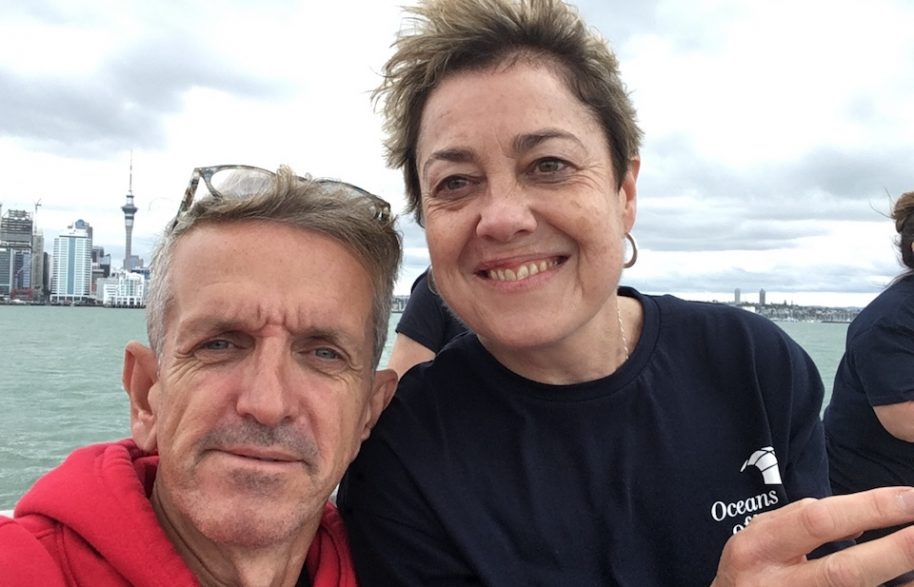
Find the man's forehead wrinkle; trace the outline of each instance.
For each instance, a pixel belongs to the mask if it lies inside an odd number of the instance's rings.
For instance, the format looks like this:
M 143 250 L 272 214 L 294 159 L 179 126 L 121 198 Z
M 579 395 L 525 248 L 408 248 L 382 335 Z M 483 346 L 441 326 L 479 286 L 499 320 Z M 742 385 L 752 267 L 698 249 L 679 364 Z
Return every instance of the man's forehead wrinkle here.
M 258 303 L 255 310 L 247 317 L 241 312 L 232 312 L 228 306 L 218 304 L 212 308 L 188 315 L 179 325 L 179 330 L 184 333 L 237 331 L 258 333 L 268 326 L 276 326 L 294 336 L 337 341 L 341 343 L 354 344 L 358 342 L 355 337 L 356 333 L 349 333 L 344 329 L 328 324 L 328 320 L 323 320 L 319 314 L 302 307 L 286 316 L 284 312 L 269 309 Z

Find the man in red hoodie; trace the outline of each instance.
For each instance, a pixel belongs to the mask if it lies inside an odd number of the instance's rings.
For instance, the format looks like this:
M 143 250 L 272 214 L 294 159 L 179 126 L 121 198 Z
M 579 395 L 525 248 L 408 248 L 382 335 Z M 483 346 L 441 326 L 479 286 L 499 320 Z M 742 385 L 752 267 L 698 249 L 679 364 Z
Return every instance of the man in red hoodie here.
M 386 335 L 393 286 L 400 260 L 400 243 L 386 202 L 343 182 L 298 178 L 285 168 L 272 172 L 240 165 L 196 169 L 180 209 L 154 254 L 154 273 L 147 305 L 147 325 L 151 348 L 132 341 L 125 350 L 123 382 L 130 399 L 132 439 L 77 449 L 63 464 L 40 479 L 16 506 L 15 518 L 0 518 L 0 584 L 5 586 L 258 585 L 355 586 L 344 530 L 329 496 L 395 390 L 396 376 L 391 370 L 376 371 Z M 195 198 L 196 187 L 205 185 L 210 195 Z

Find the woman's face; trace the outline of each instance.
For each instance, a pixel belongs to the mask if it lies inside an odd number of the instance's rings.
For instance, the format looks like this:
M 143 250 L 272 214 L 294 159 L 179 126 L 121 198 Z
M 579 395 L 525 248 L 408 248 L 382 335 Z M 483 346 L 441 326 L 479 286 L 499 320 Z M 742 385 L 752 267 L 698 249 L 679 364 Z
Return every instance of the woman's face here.
M 423 111 L 417 145 L 417 161 L 428 244 L 437 287 L 448 303 L 492 350 L 542 347 L 575 337 L 594 335 L 608 320 L 607 302 L 614 296 L 622 267 L 624 233 L 632 227 L 635 215 L 637 160 L 618 189 L 608 143 L 596 116 L 570 92 L 563 81 L 550 68 L 519 61 L 513 65 L 451 74 L 432 92 Z M 612 321 L 616 320 L 614 303 L 609 305 Z

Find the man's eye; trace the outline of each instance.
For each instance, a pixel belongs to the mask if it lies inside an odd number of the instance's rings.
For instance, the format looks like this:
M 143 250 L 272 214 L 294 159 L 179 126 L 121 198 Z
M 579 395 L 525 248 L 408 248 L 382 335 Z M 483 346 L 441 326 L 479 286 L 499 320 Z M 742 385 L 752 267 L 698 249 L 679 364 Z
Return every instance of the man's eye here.
M 334 350 L 330 348 L 323 347 L 321 348 L 315 349 L 314 354 L 319 358 L 326 360 L 335 360 L 340 358 L 340 354 Z
M 221 350 L 228 350 L 233 345 L 230 341 L 223 339 L 216 339 L 205 342 L 201 347 L 207 350 L 212 350 L 216 351 Z

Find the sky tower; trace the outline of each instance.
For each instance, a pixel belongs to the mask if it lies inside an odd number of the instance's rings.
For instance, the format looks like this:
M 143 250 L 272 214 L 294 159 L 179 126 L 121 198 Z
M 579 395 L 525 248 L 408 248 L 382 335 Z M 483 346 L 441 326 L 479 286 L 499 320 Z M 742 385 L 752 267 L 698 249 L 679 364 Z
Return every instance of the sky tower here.
M 124 271 L 129 271 L 133 269 L 133 262 L 131 246 L 132 244 L 132 233 L 134 221 L 134 216 L 138 209 L 134 204 L 134 196 L 132 192 L 132 153 L 131 151 L 130 164 L 130 170 L 128 192 L 126 195 L 126 201 L 125 205 L 121 207 L 125 217 L 125 228 L 126 232 L 125 251 L 123 266 Z

